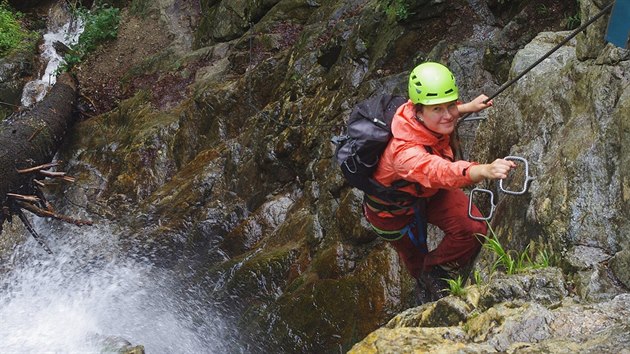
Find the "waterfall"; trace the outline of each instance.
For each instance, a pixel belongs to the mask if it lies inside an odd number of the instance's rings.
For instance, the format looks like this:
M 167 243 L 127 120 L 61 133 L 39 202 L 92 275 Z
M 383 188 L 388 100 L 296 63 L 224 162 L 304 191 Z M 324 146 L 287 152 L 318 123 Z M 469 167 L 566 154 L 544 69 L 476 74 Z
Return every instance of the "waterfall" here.
M 16 247 L 8 263 L 2 265 L 8 269 L 6 274 L 0 274 L 0 353 L 61 353 L 108 352 L 107 347 L 113 352 L 130 345 L 144 345 L 146 353 L 206 353 L 227 351 L 223 343 L 229 335 L 229 330 L 214 311 L 213 306 L 194 297 L 193 290 L 181 284 L 178 275 L 171 270 L 157 267 L 139 257 L 131 257 L 119 246 L 121 237 L 112 232 L 112 227 L 104 225 L 82 228 L 73 227 L 53 228 L 47 220 L 33 220 L 55 253 L 48 255 L 31 236 L 25 235 L 25 242 Z

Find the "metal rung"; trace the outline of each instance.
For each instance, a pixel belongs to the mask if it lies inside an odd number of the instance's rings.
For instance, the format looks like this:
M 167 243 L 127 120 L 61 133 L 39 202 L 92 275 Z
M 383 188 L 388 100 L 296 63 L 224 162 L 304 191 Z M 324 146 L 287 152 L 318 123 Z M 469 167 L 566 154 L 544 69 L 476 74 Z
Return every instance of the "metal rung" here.
M 503 179 L 499 180 L 499 188 L 501 192 L 512 195 L 524 195 L 527 191 L 529 182 L 536 178 L 529 175 L 529 171 L 528 162 L 525 158 L 517 156 L 508 156 L 503 159 L 508 160 L 519 161 L 523 163 L 525 167 L 525 177 L 522 190 L 518 191 L 514 191 L 508 190 L 503 187 Z
M 475 187 L 470 193 L 468 209 L 468 216 L 472 219 L 480 221 L 487 221 L 491 219 L 493 215 L 496 206 L 494 202 L 494 194 L 491 190 Z M 472 215 L 473 201 L 475 197 L 475 193 L 485 193 L 490 195 L 490 205 L 491 203 L 490 211 L 488 216 L 476 216 Z

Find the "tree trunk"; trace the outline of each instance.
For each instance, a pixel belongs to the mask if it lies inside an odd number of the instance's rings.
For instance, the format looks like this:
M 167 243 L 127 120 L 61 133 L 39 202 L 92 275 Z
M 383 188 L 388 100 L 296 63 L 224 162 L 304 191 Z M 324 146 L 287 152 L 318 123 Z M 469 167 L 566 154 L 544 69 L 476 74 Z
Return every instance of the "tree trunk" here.
M 5 219 L 22 209 L 33 210 L 25 207 L 25 203 L 36 208 L 36 203 L 43 203 L 43 198 L 38 188 L 41 183 L 38 178 L 44 179 L 50 177 L 70 179 L 60 172 L 46 170 L 55 165 L 50 163 L 62 142 L 65 135 L 75 118 L 74 107 L 77 95 L 77 86 L 75 80 L 68 74 L 63 74 L 43 100 L 35 105 L 32 109 L 11 115 L 0 124 L 0 201 L 2 208 L 0 215 L 0 233 Z

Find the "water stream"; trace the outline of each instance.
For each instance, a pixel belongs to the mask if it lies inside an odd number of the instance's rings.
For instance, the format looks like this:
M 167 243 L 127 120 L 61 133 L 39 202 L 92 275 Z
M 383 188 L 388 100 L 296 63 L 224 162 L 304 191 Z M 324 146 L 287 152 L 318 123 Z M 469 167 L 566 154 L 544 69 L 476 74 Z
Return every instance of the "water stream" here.
M 43 65 L 43 69 L 38 78 L 25 84 L 22 95 L 21 102 L 22 105 L 28 107 L 41 100 L 55 83 L 58 68 L 63 62 L 63 54 L 56 51 L 55 42 L 61 43 L 63 46 L 69 47 L 77 43 L 81 34 L 84 29 L 84 24 L 80 17 L 72 16 L 65 6 L 58 4 L 51 7 L 48 17 L 47 32 L 43 36 L 43 40 L 40 46 L 40 60 Z

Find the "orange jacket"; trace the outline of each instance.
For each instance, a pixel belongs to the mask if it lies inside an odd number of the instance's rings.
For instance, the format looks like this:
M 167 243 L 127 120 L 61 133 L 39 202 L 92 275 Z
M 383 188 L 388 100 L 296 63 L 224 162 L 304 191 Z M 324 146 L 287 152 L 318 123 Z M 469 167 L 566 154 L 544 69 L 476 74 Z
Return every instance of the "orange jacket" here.
M 449 143 L 449 135 L 437 136 L 416 119 L 414 104 L 410 101 L 399 107 L 393 119 L 391 128 L 393 136 L 381 157 L 373 178 L 385 186 L 389 186 L 394 182 L 401 179 L 418 183 L 423 187 L 419 194 L 414 186 L 407 186 L 400 189 L 420 197 L 429 197 L 433 195 L 440 189 L 453 189 L 469 185 L 473 183 L 467 170 L 476 163 L 465 161 L 453 161 L 453 153 Z M 431 152 L 427 151 L 426 146 L 430 147 Z

